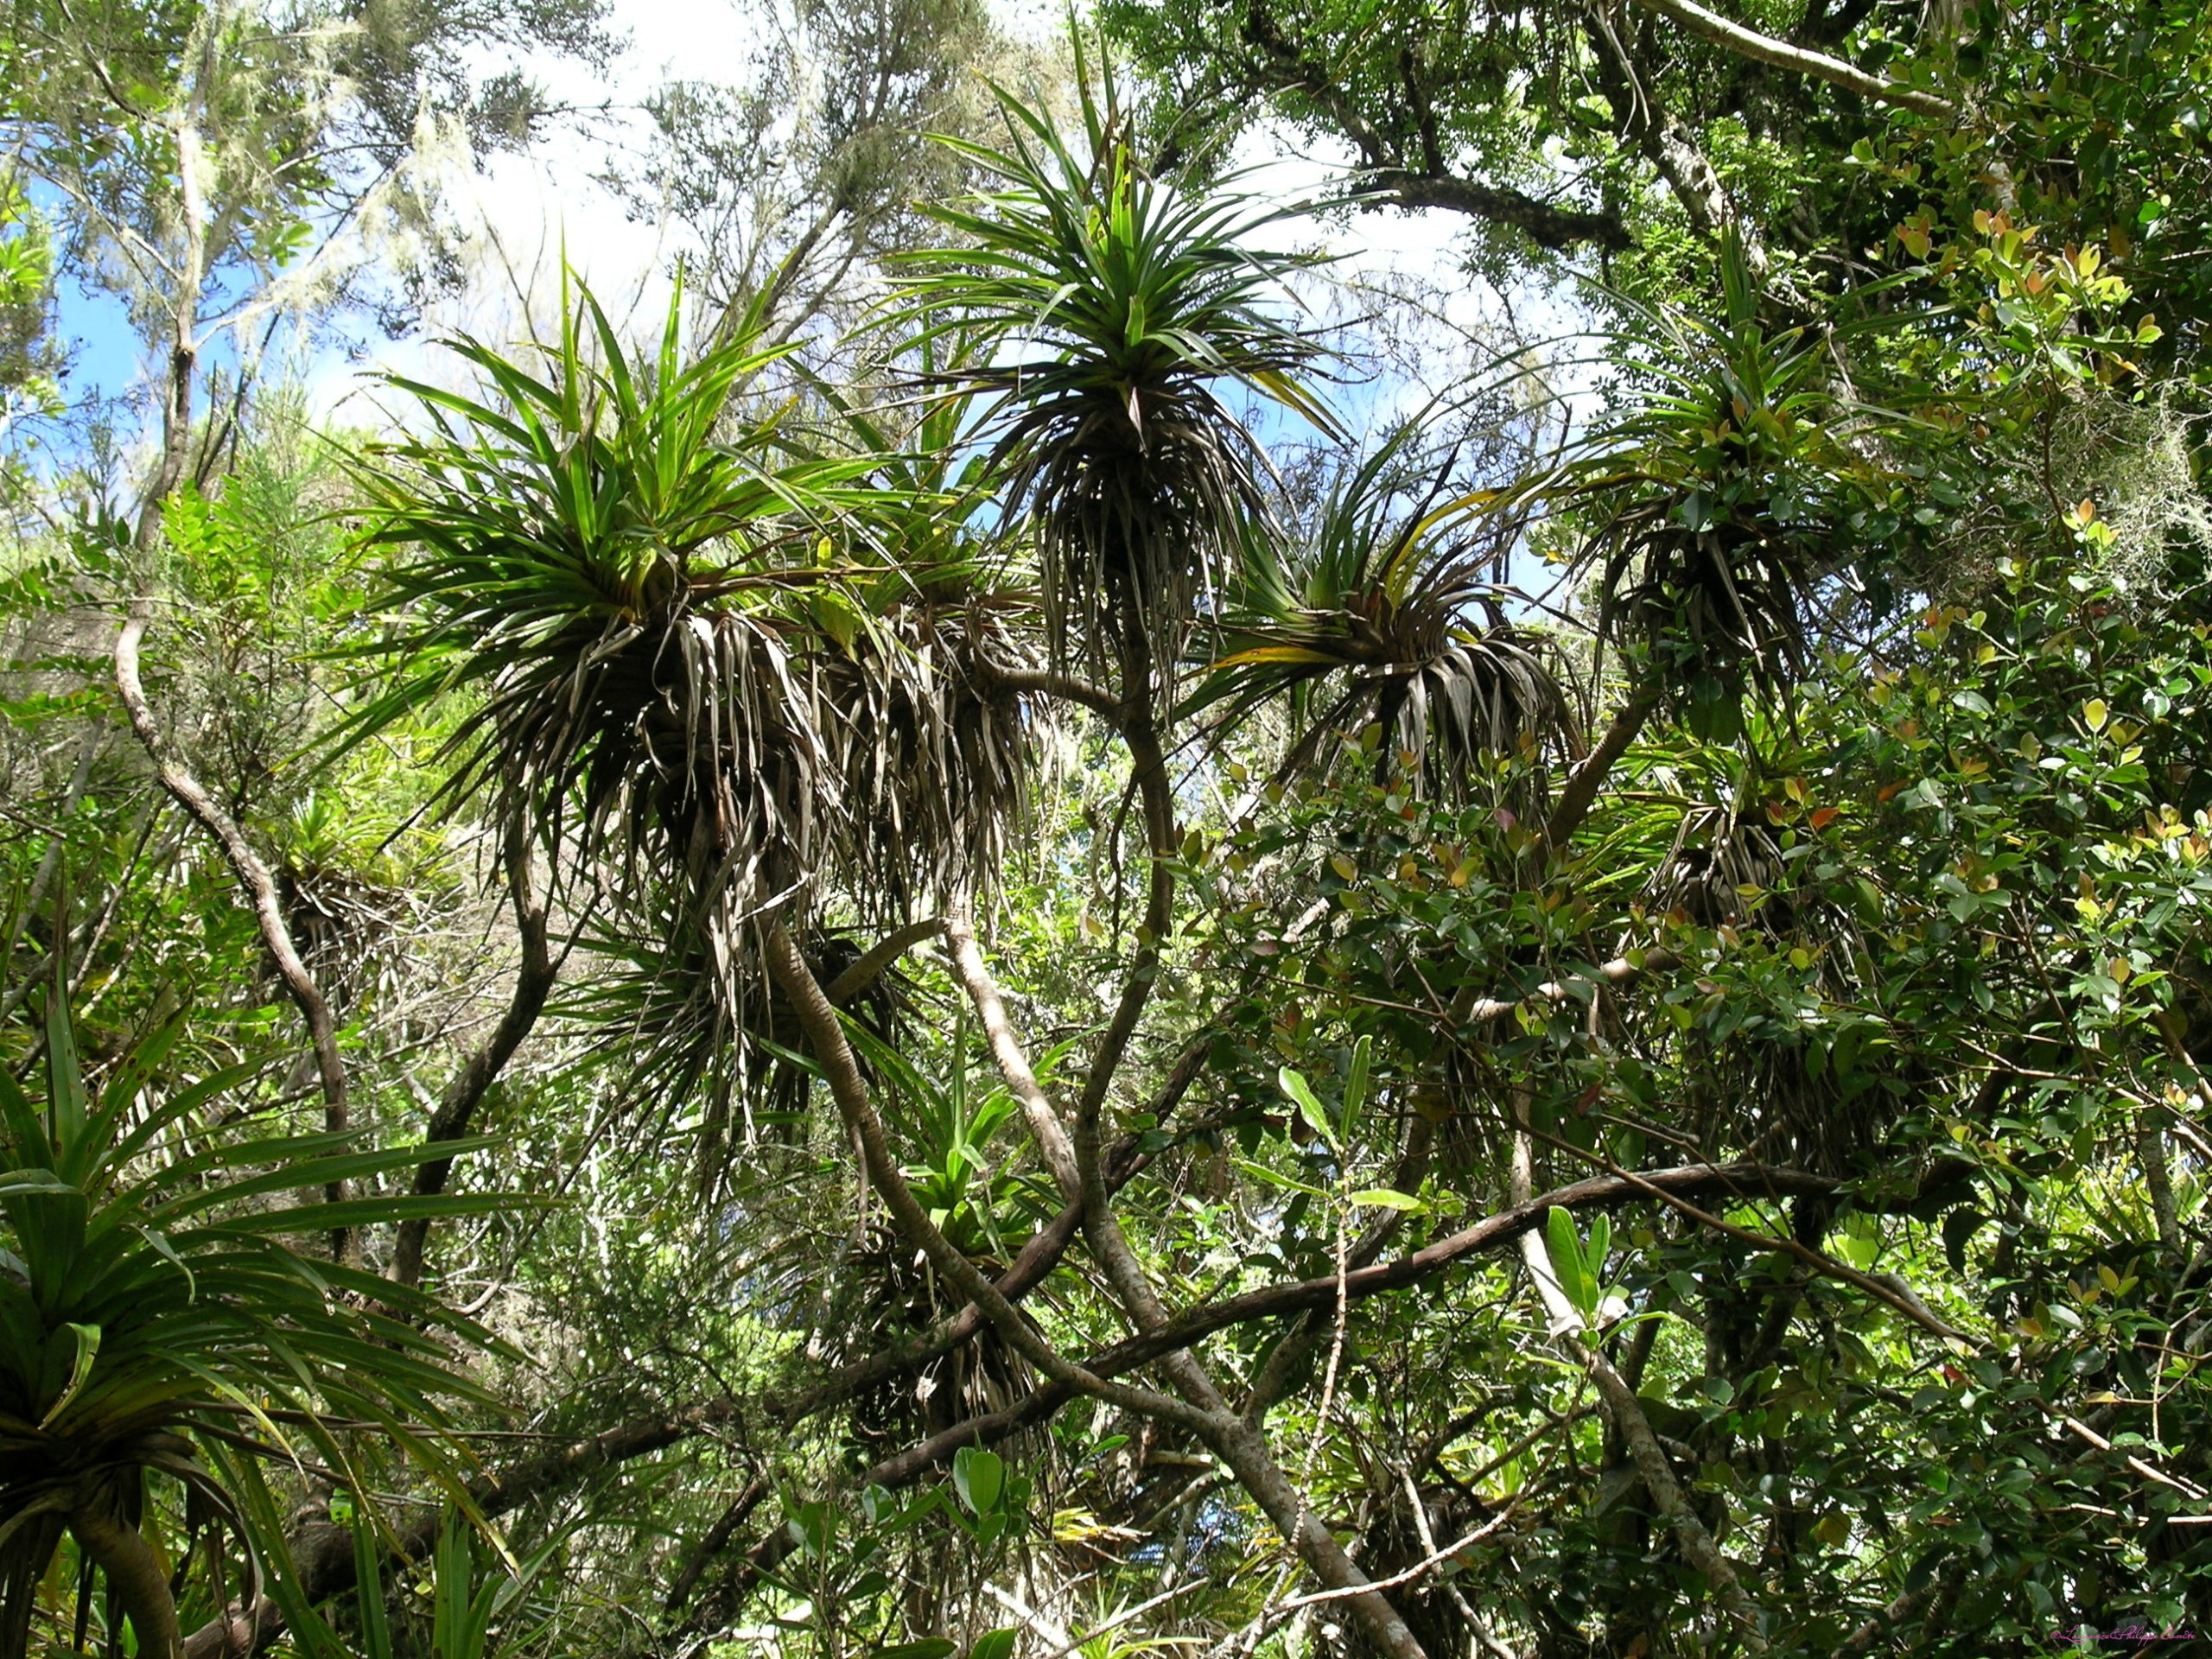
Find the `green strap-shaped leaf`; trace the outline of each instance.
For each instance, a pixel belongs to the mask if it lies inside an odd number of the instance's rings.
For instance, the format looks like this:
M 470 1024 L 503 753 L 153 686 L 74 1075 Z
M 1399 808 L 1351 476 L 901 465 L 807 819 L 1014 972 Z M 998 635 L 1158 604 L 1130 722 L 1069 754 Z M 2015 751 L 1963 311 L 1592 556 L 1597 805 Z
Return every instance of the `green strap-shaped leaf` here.
M 1586 1321 L 1593 1313 L 1596 1303 L 1595 1287 L 1586 1268 L 1581 1243 L 1570 1211 L 1555 1205 L 1548 1211 L 1546 1240 L 1548 1257 L 1554 1275 L 1566 1299 Z
M 64 1391 L 40 1421 L 39 1427 L 42 1430 L 53 1424 L 82 1390 L 92 1372 L 101 1344 L 102 1332 L 99 1326 L 70 1322 L 64 1326 L 73 1337 L 75 1350 L 70 1376 Z
M 1369 1189 L 1351 1192 L 1349 1200 L 1355 1205 L 1385 1208 L 1405 1212 L 1424 1211 L 1428 1206 L 1418 1198 L 1392 1189 Z
M 1278 1081 L 1282 1092 L 1296 1104 L 1303 1118 L 1317 1135 L 1333 1150 L 1341 1145 L 1338 1131 L 1328 1113 L 1303 1076 L 1294 1069 L 1284 1067 L 1279 1070 Z

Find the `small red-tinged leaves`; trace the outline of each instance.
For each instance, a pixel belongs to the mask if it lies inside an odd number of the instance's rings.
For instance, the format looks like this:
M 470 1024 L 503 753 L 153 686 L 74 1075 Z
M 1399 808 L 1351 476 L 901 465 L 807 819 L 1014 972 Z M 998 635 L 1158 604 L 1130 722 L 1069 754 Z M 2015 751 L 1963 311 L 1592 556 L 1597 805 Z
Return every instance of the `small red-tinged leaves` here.
M 1821 807 L 1814 810 L 1809 816 L 1809 824 L 1815 832 L 1823 830 L 1840 817 L 1840 810 L 1834 807 Z

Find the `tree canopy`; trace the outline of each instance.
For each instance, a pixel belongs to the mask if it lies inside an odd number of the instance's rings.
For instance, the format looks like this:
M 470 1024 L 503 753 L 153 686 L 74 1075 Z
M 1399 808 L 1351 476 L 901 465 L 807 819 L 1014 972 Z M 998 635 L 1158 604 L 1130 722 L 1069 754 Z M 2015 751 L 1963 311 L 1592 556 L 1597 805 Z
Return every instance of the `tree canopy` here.
M 1110 0 L 1048 44 L 945 0 L 748 10 L 749 80 L 677 73 L 627 125 L 539 91 L 530 66 L 614 61 L 622 14 L 585 4 L 276 9 L 31 6 L 14 20 L 0 207 L 0 393 L 9 400 L 0 641 L 0 1659 L 54 1654 L 1052 1659 L 2063 1654 L 2212 1642 L 2212 513 L 2205 438 L 2212 24 L 2198 5 L 1624 0 L 1578 6 Z M 666 311 L 646 322 L 570 271 L 549 316 L 486 262 L 452 188 L 498 147 L 599 146 L 612 200 L 677 227 Z M 506 283 L 519 312 L 383 376 L 377 425 L 328 417 L 276 364 Z M 76 400 L 69 319 L 104 296 L 151 353 L 137 400 Z M 1465 221 L 1446 269 L 1377 281 L 1345 255 L 1414 212 Z

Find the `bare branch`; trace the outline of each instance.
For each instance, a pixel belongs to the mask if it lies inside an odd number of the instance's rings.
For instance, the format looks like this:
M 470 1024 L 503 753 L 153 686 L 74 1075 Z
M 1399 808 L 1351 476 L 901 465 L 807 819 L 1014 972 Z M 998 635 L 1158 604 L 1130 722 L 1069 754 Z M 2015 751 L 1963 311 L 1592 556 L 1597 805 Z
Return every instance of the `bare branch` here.
M 1748 29 L 1688 0 L 1633 0 L 1645 10 L 1672 20 L 1693 34 L 1741 56 L 1825 81 L 1874 101 L 1939 118 L 1954 119 L 1961 113 L 1958 105 L 1938 95 L 1869 73 L 1847 62 Z
M 161 785 L 216 842 L 248 899 L 262 938 L 290 996 L 307 1024 L 324 1100 L 326 1128 L 334 1132 L 350 1128 L 346 1077 L 329 1007 L 295 946 L 271 873 L 225 810 L 177 759 L 149 702 L 140 678 L 139 650 L 149 620 L 143 613 L 128 619 L 118 634 L 114 650 L 114 678 L 134 731 L 152 763 Z M 333 1256 L 344 1260 L 354 1253 L 355 1243 L 347 1229 L 333 1230 Z M 327 1191 L 332 1203 L 345 1200 L 345 1183 L 336 1183 Z
M 508 874 L 523 954 L 507 1009 L 490 1035 L 448 1084 L 424 1132 L 425 1143 L 450 1141 L 466 1135 L 477 1106 L 537 1023 L 557 976 L 558 966 L 550 951 L 545 899 L 531 884 L 527 847 L 518 844 L 509 850 Z M 400 1224 L 390 1277 L 410 1287 L 420 1284 L 429 1220 L 412 1217 Z M 415 1189 L 419 1195 L 442 1192 L 454 1160 L 444 1157 L 423 1165 L 417 1170 Z

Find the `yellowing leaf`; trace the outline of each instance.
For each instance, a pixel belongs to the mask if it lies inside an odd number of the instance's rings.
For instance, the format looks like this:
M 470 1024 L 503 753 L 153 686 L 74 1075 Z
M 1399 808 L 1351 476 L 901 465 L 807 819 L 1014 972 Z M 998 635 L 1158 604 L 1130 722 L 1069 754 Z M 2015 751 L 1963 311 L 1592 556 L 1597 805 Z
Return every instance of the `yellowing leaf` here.
M 2101 732 L 2107 724 L 2109 715 L 2108 706 L 2103 699 L 2093 698 L 2083 704 L 2082 712 L 2084 721 L 2092 732 Z
M 1327 666 L 1335 664 L 1338 659 L 1330 654 L 1305 647 L 1282 645 L 1257 647 L 1224 657 L 1210 665 L 1213 669 L 1264 664 L 1280 664 Z
M 1370 1189 L 1353 1192 L 1350 1195 L 1351 1202 L 1356 1205 L 1411 1212 L 1423 1211 L 1427 1207 L 1420 1198 L 1391 1189 Z

